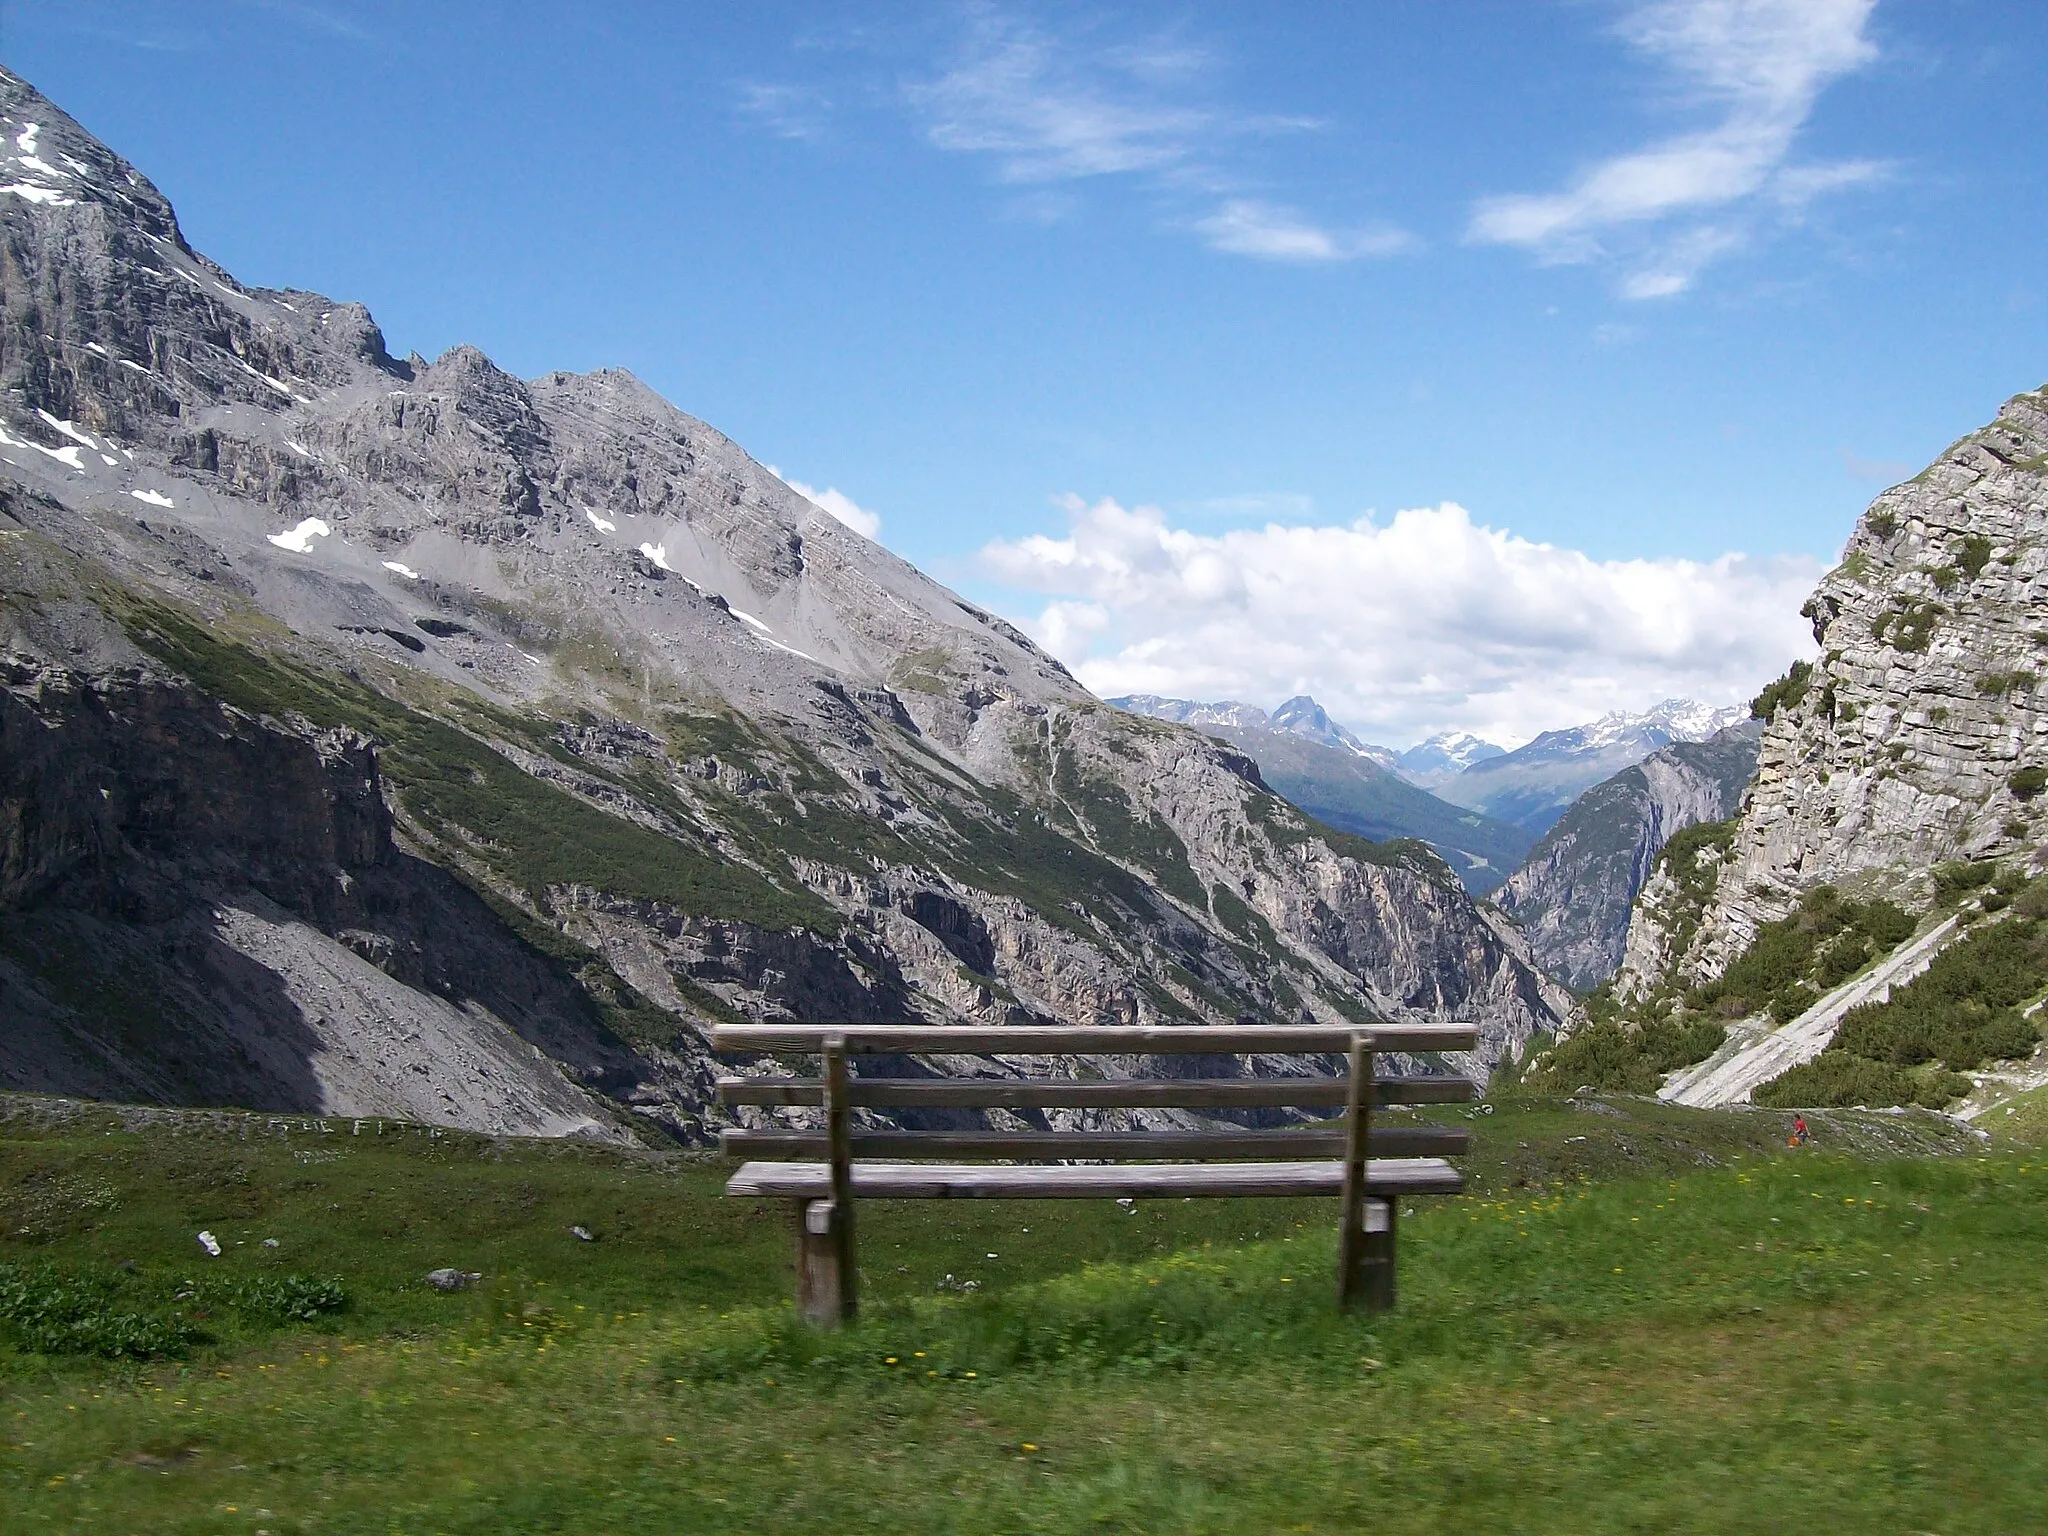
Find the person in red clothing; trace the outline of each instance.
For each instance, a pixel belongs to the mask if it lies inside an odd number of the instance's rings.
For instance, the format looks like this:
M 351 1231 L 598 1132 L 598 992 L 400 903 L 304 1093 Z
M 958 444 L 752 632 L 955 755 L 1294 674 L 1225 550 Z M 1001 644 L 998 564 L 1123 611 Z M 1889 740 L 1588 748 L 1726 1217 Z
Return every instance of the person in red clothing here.
M 1810 1141 L 1810 1131 L 1801 1113 L 1795 1116 L 1793 1141 L 1795 1145 L 1803 1146 Z

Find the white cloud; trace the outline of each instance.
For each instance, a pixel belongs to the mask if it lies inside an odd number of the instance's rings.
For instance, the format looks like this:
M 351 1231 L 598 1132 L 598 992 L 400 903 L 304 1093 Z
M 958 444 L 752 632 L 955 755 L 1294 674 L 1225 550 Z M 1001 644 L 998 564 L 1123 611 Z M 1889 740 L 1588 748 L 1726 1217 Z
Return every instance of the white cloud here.
M 769 465 L 767 470 L 790 488 L 843 524 L 869 540 L 879 540 L 882 520 L 879 514 L 862 507 L 836 488 L 816 489 L 801 481 L 782 474 L 775 466 Z
M 1468 235 L 1476 241 L 1521 246 L 1552 262 L 1580 262 L 1621 254 L 1634 269 L 1622 284 L 1625 296 L 1640 299 L 1668 296 L 1685 290 L 1709 260 L 1744 243 L 1728 214 L 1752 218 L 1763 203 L 1796 212 L 1816 195 L 1876 179 L 1884 167 L 1869 161 L 1798 165 L 1785 163 L 1821 91 L 1833 80 L 1870 62 L 1878 51 L 1863 33 L 1875 0 L 1653 0 L 1632 10 L 1619 29 L 1628 42 L 1670 67 L 1689 86 L 1689 96 L 1720 111 L 1720 122 L 1595 164 L 1562 192 L 1486 197 L 1474 209 Z M 1657 226 L 1711 211 L 1723 212 L 1717 224 L 1685 227 L 1666 239 Z
M 1707 562 L 1673 559 L 1604 561 L 1477 524 L 1456 504 L 1402 511 L 1382 525 L 1368 518 L 1346 525 L 1269 525 L 1205 535 L 1172 526 L 1160 509 L 1068 499 L 1069 531 L 989 544 L 980 554 L 985 571 L 1003 584 L 1053 599 L 1026 627 L 1100 696 L 1142 692 L 1207 700 L 1238 699 L 1268 707 L 1295 693 L 1310 692 L 1361 734 L 1399 746 L 1452 727 L 1511 744 L 1552 728 L 1682 695 L 1718 705 L 1742 701 L 1813 644 L 1799 609 L 1824 568 L 1809 558 L 1754 559 L 1735 552 Z
M 1394 229 L 1334 233 L 1307 221 L 1292 210 L 1249 199 L 1231 199 L 1195 225 L 1213 249 L 1282 262 L 1313 263 L 1341 261 L 1359 257 L 1393 255 L 1413 250 L 1417 243 L 1410 233 Z

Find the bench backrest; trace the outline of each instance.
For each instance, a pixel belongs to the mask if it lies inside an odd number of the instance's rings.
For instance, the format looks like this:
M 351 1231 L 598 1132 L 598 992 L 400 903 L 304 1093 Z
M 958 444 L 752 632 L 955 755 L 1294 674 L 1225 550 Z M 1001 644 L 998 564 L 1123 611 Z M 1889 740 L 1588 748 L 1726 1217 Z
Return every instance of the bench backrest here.
M 826 1062 L 823 1076 L 721 1077 L 718 1094 L 726 1105 L 824 1108 L 827 1124 L 819 1130 L 728 1128 L 720 1138 L 727 1154 L 768 1159 L 937 1158 L 1202 1160 L 1339 1157 L 1347 1150 L 1353 1119 L 1364 1125 L 1377 1106 L 1467 1101 L 1476 1090 L 1464 1076 L 1378 1075 L 1372 1065 L 1378 1054 L 1472 1049 L 1477 1031 L 1470 1025 L 1405 1025 L 1363 1029 L 1323 1026 L 1081 1026 L 997 1027 L 814 1024 L 718 1026 L 711 1042 L 720 1053 L 819 1055 Z M 865 1077 L 847 1071 L 847 1058 L 859 1056 L 1132 1057 L 1197 1055 L 1354 1057 L 1344 1075 L 1295 1071 L 1280 1075 L 1178 1078 Z M 1271 1108 L 1344 1109 L 1345 1117 L 1316 1124 L 1189 1130 L 928 1130 L 852 1127 L 849 1112 L 854 1109 L 1172 1109 L 1197 1112 Z M 1372 1156 L 1450 1156 L 1466 1151 L 1468 1134 L 1452 1127 L 1380 1127 L 1370 1130 Z

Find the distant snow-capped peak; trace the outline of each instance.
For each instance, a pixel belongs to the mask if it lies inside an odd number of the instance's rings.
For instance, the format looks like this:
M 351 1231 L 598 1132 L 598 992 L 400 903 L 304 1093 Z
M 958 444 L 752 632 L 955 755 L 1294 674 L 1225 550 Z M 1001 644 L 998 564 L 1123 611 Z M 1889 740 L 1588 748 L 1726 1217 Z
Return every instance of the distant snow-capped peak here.
M 1133 695 L 1107 699 L 1108 704 L 1124 711 L 1181 724 L 1239 729 L 1270 729 L 1270 717 L 1262 709 L 1236 701 L 1204 702 L 1150 695 Z
M 1504 755 L 1506 750 L 1469 732 L 1451 730 L 1440 732 L 1399 755 L 1401 768 L 1411 773 L 1459 773 L 1477 762 Z
M 1151 695 L 1130 695 L 1107 700 L 1112 706 L 1134 713 L 1197 727 L 1269 731 L 1299 736 L 1392 769 L 1397 759 L 1393 750 L 1366 742 L 1330 718 L 1326 710 L 1311 697 L 1304 695 L 1289 699 L 1271 713 L 1238 701 L 1202 702 Z

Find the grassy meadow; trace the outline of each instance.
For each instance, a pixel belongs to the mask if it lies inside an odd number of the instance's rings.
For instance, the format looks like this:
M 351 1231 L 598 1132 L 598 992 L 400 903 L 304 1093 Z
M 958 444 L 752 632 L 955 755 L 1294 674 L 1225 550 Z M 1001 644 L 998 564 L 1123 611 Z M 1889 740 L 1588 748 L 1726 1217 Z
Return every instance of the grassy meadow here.
M 0 1530 L 107 1532 L 978 1532 L 1699 1531 L 2036 1531 L 2048 1453 L 2035 1421 L 2048 1391 L 2048 1112 L 2026 1105 L 1983 1146 L 1931 1117 L 1816 1113 L 1812 1147 L 1786 1148 L 1787 1114 L 1696 1113 L 1612 1097 L 1511 1102 L 1474 1112 L 1473 1193 L 1404 1210 L 1400 1308 L 1390 1316 L 1340 1317 L 1331 1306 L 1335 1210 L 1331 1201 L 865 1203 L 860 1211 L 865 1317 L 855 1329 L 818 1335 L 792 1322 L 785 1209 L 723 1198 L 720 1160 L 248 1115 L 173 1115 L 0 1099 Z M 473 1291 L 443 1295 L 421 1279 L 441 1265 L 483 1272 Z

